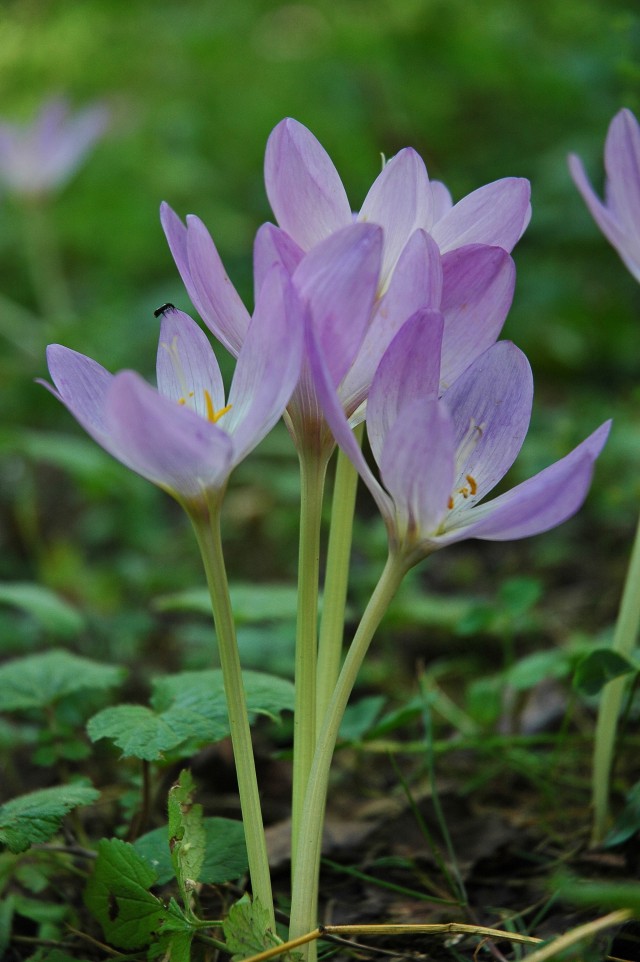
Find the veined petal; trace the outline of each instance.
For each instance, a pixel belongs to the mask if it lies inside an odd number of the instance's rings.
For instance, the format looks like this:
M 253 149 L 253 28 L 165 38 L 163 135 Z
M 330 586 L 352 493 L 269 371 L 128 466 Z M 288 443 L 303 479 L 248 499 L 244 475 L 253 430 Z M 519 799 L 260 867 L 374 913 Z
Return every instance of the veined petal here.
M 433 224 L 437 223 L 440 220 L 452 209 L 453 203 L 451 195 L 444 183 L 432 179 L 431 183 L 433 210 Z M 430 229 L 433 225 L 427 225 Z
M 230 409 L 219 424 L 233 437 L 233 465 L 237 464 L 271 429 L 281 416 L 299 378 L 302 357 L 304 330 L 303 309 L 289 276 L 280 266 L 276 265 L 268 274 L 259 292 L 254 315 L 238 359 L 228 398 Z
M 443 283 L 441 257 L 438 246 L 424 230 L 416 230 L 408 241 L 397 263 L 386 293 L 378 303 L 352 366 L 345 376 L 340 388 L 340 395 L 347 414 L 352 414 L 366 398 L 375 372 L 385 351 L 406 320 L 422 308 L 440 309 Z
M 382 229 L 374 225 L 359 223 L 338 231 L 310 251 L 303 259 L 293 275 L 294 284 L 301 297 L 309 306 L 321 352 L 336 386 L 351 365 L 361 344 L 370 319 L 377 289 L 381 259 Z
M 350 459 L 373 495 L 387 525 L 393 525 L 394 513 L 391 500 L 371 471 L 354 436 L 333 383 L 332 376 L 321 354 L 313 326 L 309 322 L 306 326 L 306 349 L 314 390 L 326 421 L 337 442 Z
M 609 203 L 627 235 L 640 247 L 640 126 L 629 109 L 621 109 L 611 122 L 605 144 L 605 167 L 607 174 L 607 193 Z
M 217 359 L 205 334 L 192 318 L 178 310 L 170 308 L 163 313 L 157 356 L 157 383 L 159 392 L 175 402 L 190 408 L 206 419 L 226 405 L 224 387 Z
M 603 234 L 617 251 L 626 266 L 635 278 L 640 282 L 640 243 L 635 244 L 625 231 L 620 222 L 602 202 L 595 193 L 588 179 L 580 158 L 575 155 L 570 155 L 568 159 L 570 172 L 576 186 L 580 192 L 593 218 Z
M 254 243 L 254 290 L 257 295 L 267 274 L 275 264 L 280 264 L 288 274 L 292 275 L 304 255 L 303 251 L 287 233 L 270 223 L 265 223 L 258 229 Z
M 416 401 L 437 398 L 440 379 L 440 360 L 443 330 L 443 317 L 438 311 L 423 310 L 418 312 L 403 325 L 390 344 L 381 360 L 372 382 L 367 404 L 367 433 L 372 451 L 377 462 L 381 465 L 385 439 L 402 414 L 403 410 Z
M 453 383 L 470 363 L 497 340 L 512 302 L 515 285 L 515 266 L 511 257 L 501 248 L 482 245 L 469 245 L 449 252 L 441 258 L 444 279 L 441 309 L 445 319 L 441 378 L 445 387 Z
M 385 289 L 392 271 L 409 238 L 416 229 L 430 226 L 433 219 L 432 194 L 426 168 L 421 157 L 412 148 L 405 148 L 393 157 L 385 166 L 371 187 L 358 214 L 358 221 L 378 224 L 384 228 L 384 245 L 380 281 L 381 290 Z
M 139 474 L 173 494 L 186 499 L 198 497 L 204 490 L 223 487 L 230 471 L 232 447 L 231 439 L 217 426 L 190 410 L 159 394 L 135 372 L 126 371 L 115 375 L 106 397 L 105 419 L 115 447 L 116 456 Z
M 505 178 L 479 188 L 461 200 L 433 226 L 431 233 L 443 253 L 452 249 L 470 244 L 482 244 L 501 247 L 510 252 L 523 233 L 530 219 L 531 214 L 529 181 L 522 178 Z
M 162 202 L 160 208 L 160 218 L 162 227 L 169 246 L 170 251 L 190 299 L 200 316 L 204 318 L 204 310 L 201 305 L 190 272 L 187 247 L 187 227 L 173 210 L 166 202 Z
M 51 392 L 60 399 L 87 431 L 102 445 L 108 439 L 108 429 L 104 414 L 104 405 L 107 392 L 113 379 L 113 375 L 91 358 L 58 344 L 50 344 L 46 352 L 48 368 L 55 387 Z M 50 387 L 46 382 L 42 382 L 46 387 Z
M 511 342 L 501 341 L 490 348 L 469 367 L 442 397 L 451 412 L 456 428 L 457 472 L 452 519 L 466 511 L 494 487 L 512 465 L 524 441 L 530 420 L 533 395 L 533 380 L 529 362 L 523 353 Z
M 304 251 L 308 250 L 335 231 L 349 224 L 352 219 L 350 206 L 341 180 L 328 154 L 307 128 L 289 117 L 279 123 L 272 132 L 267 143 L 265 158 L 265 182 L 267 195 L 275 216 L 279 224 Z
M 194 215 L 188 215 L 187 220 L 187 249 L 190 275 L 202 318 L 217 338 L 234 356 L 238 355 L 250 322 L 250 316 L 242 301 L 226 273 L 210 234 L 200 219 Z
M 554 527 L 571 517 L 581 507 L 590 486 L 595 460 L 600 453 L 608 436 L 612 422 L 608 421 L 565 457 L 499 497 L 475 508 L 464 517 L 460 516 L 459 525 L 447 531 L 437 539 L 438 546 L 469 538 L 479 538 L 487 540 L 512 540 L 541 533 Z
M 454 427 L 449 413 L 442 402 L 419 400 L 405 407 L 385 438 L 380 463 L 382 481 L 394 500 L 397 533 L 401 540 L 418 543 L 422 540 L 421 536 L 437 529 L 447 511 L 447 505 L 454 479 L 455 465 Z

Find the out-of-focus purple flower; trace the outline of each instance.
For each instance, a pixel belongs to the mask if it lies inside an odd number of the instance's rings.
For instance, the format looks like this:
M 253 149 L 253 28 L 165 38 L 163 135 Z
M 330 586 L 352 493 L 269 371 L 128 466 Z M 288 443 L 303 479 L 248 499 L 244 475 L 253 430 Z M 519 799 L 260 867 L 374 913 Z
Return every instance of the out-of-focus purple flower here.
M 533 393 L 531 370 L 525 356 L 511 342 L 500 342 L 487 349 L 439 399 L 439 349 L 442 339 L 442 319 L 436 314 L 415 316 L 404 325 L 387 349 L 373 380 L 367 405 L 367 432 L 380 477 L 378 481 L 363 457 L 345 417 L 329 371 L 310 328 L 308 334 L 313 377 L 324 414 L 336 438 L 356 466 L 378 504 L 387 527 L 390 543 L 411 565 L 441 547 L 464 539 L 511 540 L 543 532 L 567 519 L 578 510 L 587 493 L 595 461 L 606 440 L 610 425 L 606 422 L 567 456 L 509 491 L 486 503 L 483 499 L 503 477 L 516 458 L 528 429 Z
M 55 98 L 45 102 L 38 114 L 31 122 L 24 124 L 0 122 L 0 178 L 11 192 L 20 195 L 42 195 L 61 188 L 75 172 L 92 146 L 103 134 L 108 124 L 108 109 L 103 105 L 95 105 L 73 113 L 65 99 Z
M 189 316 L 170 306 L 163 312 L 157 360 L 157 391 L 132 370 L 113 375 L 91 359 L 59 345 L 50 345 L 46 354 L 54 387 L 44 383 L 97 442 L 122 463 L 175 496 L 185 506 L 198 505 L 208 493 L 223 490 L 232 469 L 258 444 L 281 416 L 299 376 L 302 342 L 297 300 L 288 278 L 277 267 L 266 280 L 236 366 L 227 400 L 218 364 L 205 334 Z
M 573 154 L 569 155 L 569 168 L 574 181 L 595 221 L 607 239 L 617 251 L 623 261 L 636 280 L 640 281 L 640 127 L 633 113 L 626 108 L 619 111 L 611 122 L 606 138 L 604 156 L 606 175 L 604 204 L 592 189 L 580 158 Z
M 443 253 L 471 244 L 498 246 L 510 251 L 525 230 L 531 215 L 529 182 L 521 178 L 505 178 L 480 188 L 454 205 L 449 192 L 442 183 L 430 180 L 422 158 L 411 148 L 405 148 L 388 161 L 370 189 L 355 219 L 380 225 L 384 231 L 384 248 L 380 284 L 385 290 L 400 255 L 414 231 L 420 229 L 429 233 Z M 328 154 L 309 130 L 297 121 L 287 117 L 275 127 L 268 140 L 265 158 L 265 181 L 268 198 L 279 226 L 304 253 L 332 233 L 352 222 L 354 216 L 341 180 Z

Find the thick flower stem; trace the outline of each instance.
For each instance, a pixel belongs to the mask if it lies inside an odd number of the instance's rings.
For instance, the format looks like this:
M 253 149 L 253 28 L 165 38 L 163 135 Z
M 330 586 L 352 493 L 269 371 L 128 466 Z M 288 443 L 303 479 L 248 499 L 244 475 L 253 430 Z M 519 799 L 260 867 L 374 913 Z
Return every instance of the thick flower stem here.
M 407 570 L 407 563 L 401 555 L 391 554 L 361 620 L 348 652 L 322 725 L 308 781 L 299 833 L 297 857 L 294 872 L 296 882 L 292 895 L 290 938 L 297 938 L 315 927 L 316 921 L 322 834 L 330 767 L 341 721 L 358 673 L 373 637 Z
M 606 685 L 602 693 L 596 728 L 592 778 L 592 796 L 594 812 L 592 843 L 598 845 L 604 838 L 607 828 L 611 771 L 618 718 L 627 680 L 624 676 L 613 680 Z M 623 657 L 630 658 L 635 645 L 640 623 L 640 523 L 639 519 L 614 634 L 612 649 Z
M 322 502 L 327 458 L 312 451 L 301 451 L 300 455 L 301 497 L 298 572 L 298 593 L 295 668 L 295 692 L 292 805 L 292 883 L 295 889 L 295 857 L 297 852 L 299 829 L 308 777 L 314 755 L 316 739 L 316 675 L 317 653 L 319 564 Z
M 269 914 L 271 927 L 275 933 L 275 920 L 269 867 L 252 742 L 234 623 L 220 533 L 220 509 L 221 497 L 211 498 L 209 518 L 196 511 L 189 512 L 200 547 L 210 593 L 224 683 L 248 858 L 253 895 Z
M 323 603 L 318 646 L 316 721 L 319 730 L 336 683 L 340 670 L 353 524 L 356 495 L 359 476 L 355 467 L 343 450 L 339 448 L 337 458 L 323 595 Z M 354 436 L 361 442 L 364 426 L 363 422 L 354 429 Z

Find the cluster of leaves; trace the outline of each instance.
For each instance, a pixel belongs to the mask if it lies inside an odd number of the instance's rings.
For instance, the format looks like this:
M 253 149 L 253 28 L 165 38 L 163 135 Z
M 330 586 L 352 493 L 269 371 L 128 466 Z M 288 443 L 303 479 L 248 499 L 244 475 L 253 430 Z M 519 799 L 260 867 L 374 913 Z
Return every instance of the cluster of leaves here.
M 0 805 L 0 887 L 5 893 L 0 921 L 0 955 L 27 923 L 36 926 L 37 940 L 61 946 L 48 956 L 40 949 L 33 958 L 64 962 L 69 943 L 64 926 L 83 927 L 78 896 L 84 887 L 84 903 L 110 945 L 132 952 L 169 953 L 172 959 L 187 962 L 193 938 L 211 940 L 222 920 L 201 919 L 197 913 L 198 894 L 203 886 L 218 886 L 241 879 L 248 870 L 242 822 L 222 817 L 203 818 L 202 807 L 194 802 L 195 787 L 189 771 L 183 770 L 168 797 L 168 825 L 151 830 L 129 843 L 117 837 L 92 840 L 78 809 L 92 807 L 94 822 L 102 792 L 85 778 L 69 776 L 66 765 L 84 758 L 91 751 L 83 727 L 91 740 L 108 739 L 126 757 L 166 767 L 229 735 L 229 727 L 220 671 L 182 672 L 154 679 L 150 706 L 119 704 L 95 712 L 96 702 L 122 684 L 126 670 L 56 649 L 8 661 L 0 667 L 0 710 L 5 714 L 6 736 L 28 748 L 33 762 L 55 772 L 63 783 L 22 794 Z M 245 683 L 250 713 L 275 719 L 294 706 L 292 682 L 258 672 L 247 672 Z M 253 934 L 255 952 L 274 943 L 275 935 L 259 930 L 260 908 L 245 898 L 223 923 L 226 951 L 243 955 L 249 925 Z M 155 894 L 170 885 L 178 896 Z M 43 598 L 37 597 L 33 612 L 38 613 Z

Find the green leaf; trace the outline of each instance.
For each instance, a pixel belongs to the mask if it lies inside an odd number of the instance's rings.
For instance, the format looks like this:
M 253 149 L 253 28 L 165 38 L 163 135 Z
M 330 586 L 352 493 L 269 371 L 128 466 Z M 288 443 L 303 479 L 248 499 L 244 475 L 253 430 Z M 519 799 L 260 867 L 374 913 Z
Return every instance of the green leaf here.
M 191 903 L 191 886 L 199 879 L 205 854 L 206 835 L 202 820 L 202 805 L 194 804 L 195 786 L 190 771 L 184 768 L 180 774 L 178 782 L 173 785 L 168 794 L 168 835 L 173 867 L 185 907 Z
M 14 911 L 14 897 L 10 895 L 0 901 L 0 959 L 5 958 L 5 952 L 10 942 Z
M 241 583 L 230 584 L 230 595 L 235 619 L 237 625 L 269 621 L 295 621 L 297 610 L 297 590 L 294 586 L 278 584 L 260 584 L 256 585 Z M 154 606 L 160 611 L 186 611 L 211 616 L 211 601 L 207 588 L 184 591 L 158 598 Z
M 637 782 L 627 795 L 625 807 L 604 841 L 604 847 L 613 847 L 626 841 L 634 835 L 640 827 L 640 782 Z
M 188 924 L 174 901 L 167 906 L 148 890 L 157 880 L 156 873 L 131 845 L 118 839 L 102 839 L 98 845 L 98 853 L 93 872 L 85 891 L 85 904 L 102 926 L 105 938 L 119 948 L 136 949 L 145 946 L 162 930 L 175 931 L 188 929 Z
M 90 804 L 99 797 L 100 792 L 94 788 L 84 784 L 71 784 L 36 791 L 13 799 L 0 807 L 0 843 L 4 843 L 13 853 L 27 850 L 32 844 L 46 842 L 58 831 L 62 818 L 70 811 L 79 806 Z
M 616 652 L 610 649 L 598 649 L 588 654 L 577 665 L 573 681 L 574 686 L 579 693 L 586 696 L 596 695 L 608 682 L 625 674 L 639 670 L 632 663 Z
M 0 582 L 0 603 L 19 608 L 33 617 L 49 632 L 67 637 L 76 635 L 83 629 L 85 622 L 81 613 L 51 590 L 43 586 L 28 582 Z
M 354 704 L 347 707 L 340 726 L 339 739 L 352 742 L 361 740 L 372 728 L 381 712 L 386 700 L 385 696 L 375 695 L 362 698 Z
M 536 652 L 524 657 L 514 664 L 504 675 L 504 682 L 508 684 L 517 690 L 528 690 L 545 679 L 553 678 L 558 679 L 565 677 L 570 673 L 571 663 L 568 652 L 560 649 Z
M 46 707 L 73 693 L 87 689 L 106 689 L 119 684 L 124 676 L 124 669 L 107 665 L 72 654 L 64 650 L 55 650 L 12 660 L 0 666 L 0 710 L 5 711 Z
M 91 718 L 86 728 L 92 741 L 105 737 L 111 738 L 122 751 L 125 757 L 133 756 L 151 761 L 159 760 L 169 752 L 184 756 L 207 744 L 218 741 L 228 736 L 230 730 L 222 674 L 219 669 L 205 672 L 186 672 L 157 679 L 153 683 L 152 709 L 142 706 L 122 705 L 105 709 Z M 246 671 L 243 675 L 248 711 L 276 718 L 282 710 L 294 710 L 294 687 L 290 681 L 262 673 Z
M 216 885 L 235 880 L 247 872 L 248 864 L 244 832 L 242 822 L 221 817 L 207 817 L 202 820 L 206 838 L 204 860 L 196 880 L 208 884 Z M 168 840 L 168 827 L 162 827 L 145 834 L 133 843 L 135 849 L 151 866 L 157 874 L 158 884 L 163 885 L 170 881 L 175 875 Z
M 149 761 L 156 761 L 163 758 L 164 753 L 170 749 L 175 748 L 188 738 L 194 726 L 189 724 L 192 719 L 185 719 L 176 712 L 159 715 L 150 708 L 140 705 L 120 705 L 104 709 L 91 718 L 87 725 L 88 735 L 94 742 L 102 738 L 110 738 L 121 751 L 124 757 L 135 757 Z
M 282 943 L 271 927 L 267 910 L 262 907 L 258 899 L 252 901 L 246 893 L 232 907 L 223 923 L 223 931 L 228 950 L 232 957 L 232 962 L 237 962 L 251 956 L 255 955 Z

